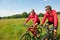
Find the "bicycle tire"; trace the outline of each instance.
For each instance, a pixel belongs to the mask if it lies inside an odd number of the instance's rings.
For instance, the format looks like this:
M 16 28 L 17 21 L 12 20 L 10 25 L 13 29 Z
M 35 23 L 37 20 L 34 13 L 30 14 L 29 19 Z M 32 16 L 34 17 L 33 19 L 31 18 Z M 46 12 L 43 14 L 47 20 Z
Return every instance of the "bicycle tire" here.
M 52 38 L 45 34 L 45 36 L 41 39 L 44 40 L 53 40 L 53 36 Z
M 45 35 L 41 40 L 49 40 Z
M 42 32 L 42 29 L 40 27 L 38 28 L 37 29 L 41 37 Z
M 30 34 L 26 34 L 22 35 L 23 36 L 19 39 L 22 40 L 31 40 L 31 38 Z

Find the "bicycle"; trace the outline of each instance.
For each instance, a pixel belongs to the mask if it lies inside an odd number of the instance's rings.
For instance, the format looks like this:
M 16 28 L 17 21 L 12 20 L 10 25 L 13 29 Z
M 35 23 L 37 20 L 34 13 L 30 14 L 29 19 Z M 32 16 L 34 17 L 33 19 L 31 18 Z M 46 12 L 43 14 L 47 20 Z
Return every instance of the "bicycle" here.
M 44 26 L 46 30 L 45 29 L 46 32 L 44 36 L 41 40 L 54 40 L 53 29 L 54 31 L 53 27 L 50 28 L 46 26 Z M 57 38 L 56 37 L 56 39 L 57 39 Z
M 25 34 L 24 33 L 20 39 L 21 40 L 32 40 L 33 37 L 31 36 L 28 30 L 27 30 Z M 40 26 L 37 28 L 37 32 L 38 31 L 40 35 L 38 36 L 41 37 L 42 30 Z M 27 27 L 31 27 L 26 25 L 25 25 Z M 33 40 L 35 40 L 34 38 Z M 39 38 L 39 39 L 40 39 L 41 38 Z

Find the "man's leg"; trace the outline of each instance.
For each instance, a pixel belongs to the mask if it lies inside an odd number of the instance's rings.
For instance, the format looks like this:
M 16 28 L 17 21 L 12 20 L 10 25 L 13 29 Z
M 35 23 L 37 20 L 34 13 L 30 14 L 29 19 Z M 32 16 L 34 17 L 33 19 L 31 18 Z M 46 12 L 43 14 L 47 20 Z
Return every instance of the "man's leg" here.
M 56 39 L 57 34 L 57 30 L 55 28 L 54 30 L 54 39 Z
M 57 35 L 57 28 L 54 28 L 54 39 L 56 39 Z

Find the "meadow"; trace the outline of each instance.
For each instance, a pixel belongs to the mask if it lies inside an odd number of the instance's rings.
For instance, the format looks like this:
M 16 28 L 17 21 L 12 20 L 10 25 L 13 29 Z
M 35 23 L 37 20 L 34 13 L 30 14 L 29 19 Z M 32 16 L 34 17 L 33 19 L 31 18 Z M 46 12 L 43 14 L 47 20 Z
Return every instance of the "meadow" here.
M 25 22 L 26 18 L 20 18 L 18 19 L 0 19 L 0 40 L 19 40 L 21 36 L 25 33 L 26 29 L 26 27 L 22 24 Z M 57 32 L 59 39 L 60 37 L 60 15 L 58 15 L 59 22 L 58 25 L 59 23 Z M 32 23 L 32 21 L 30 21 L 26 24 L 31 25 Z M 42 21 L 42 17 L 38 17 L 40 18 L 40 21 Z

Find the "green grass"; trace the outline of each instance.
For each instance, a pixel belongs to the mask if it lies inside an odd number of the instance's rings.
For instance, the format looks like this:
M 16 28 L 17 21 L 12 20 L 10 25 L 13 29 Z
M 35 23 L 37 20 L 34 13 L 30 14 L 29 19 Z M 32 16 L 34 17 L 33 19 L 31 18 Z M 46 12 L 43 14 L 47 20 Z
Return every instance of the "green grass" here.
M 2 20 L 4 19 L 0 20 L 0 40 L 19 40 L 23 33 L 24 34 L 26 30 L 26 27 L 22 24 L 24 23 L 26 19 L 24 18 L 20 18 L 22 19 L 6 19 Z M 59 38 L 60 36 L 60 18 L 59 20 L 60 15 L 58 15 L 59 22 L 58 31 L 57 29 L 58 35 Z M 28 25 L 32 24 L 32 21 L 30 21 L 29 20 Z M 40 18 L 39 16 L 40 20 L 41 22 L 42 20 L 41 16 Z

